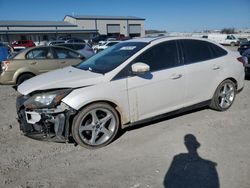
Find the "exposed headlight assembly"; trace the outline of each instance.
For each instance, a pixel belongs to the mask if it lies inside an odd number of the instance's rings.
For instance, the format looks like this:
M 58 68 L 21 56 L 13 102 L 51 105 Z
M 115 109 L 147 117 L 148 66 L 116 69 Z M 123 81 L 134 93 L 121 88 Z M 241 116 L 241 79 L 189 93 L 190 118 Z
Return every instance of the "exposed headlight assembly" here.
M 37 93 L 31 96 L 28 100 L 24 102 L 24 106 L 28 109 L 48 108 L 53 108 L 57 106 L 65 96 L 66 96 L 73 90 L 71 89 L 63 89 L 61 90 L 57 90 L 46 92 Z

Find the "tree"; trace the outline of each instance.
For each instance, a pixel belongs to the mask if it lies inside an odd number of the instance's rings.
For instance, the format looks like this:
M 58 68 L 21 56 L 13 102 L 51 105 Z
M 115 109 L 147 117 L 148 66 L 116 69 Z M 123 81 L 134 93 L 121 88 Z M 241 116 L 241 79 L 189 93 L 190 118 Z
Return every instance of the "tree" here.
M 221 30 L 221 33 L 224 34 L 235 34 L 236 33 L 235 28 L 225 28 Z

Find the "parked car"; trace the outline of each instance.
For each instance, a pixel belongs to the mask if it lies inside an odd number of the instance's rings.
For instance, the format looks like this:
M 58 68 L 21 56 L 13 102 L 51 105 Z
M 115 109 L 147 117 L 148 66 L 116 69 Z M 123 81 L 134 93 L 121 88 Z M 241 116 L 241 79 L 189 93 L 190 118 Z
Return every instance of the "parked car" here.
M 97 43 L 93 45 L 92 44 L 92 49 L 95 49 L 102 45 L 104 45 L 106 42 L 111 41 L 116 41 L 116 39 L 114 38 L 108 38 L 104 41 L 100 41 Z
M 93 50 L 94 48 L 95 53 L 97 53 L 104 50 L 105 49 L 106 49 L 122 41 L 107 41 L 103 43 L 94 47 Z
M 248 42 L 243 44 L 239 46 L 238 50 L 241 55 L 242 55 L 244 51 L 250 48 L 250 41 L 248 41 Z
M 71 39 L 73 37 L 69 36 L 61 36 L 57 38 L 57 40 L 61 40 L 65 41 Z
M 16 46 L 14 47 L 13 48 L 13 52 L 19 52 L 27 48 L 28 47 L 22 46 Z
M 239 44 L 239 45 L 243 45 L 248 42 L 248 39 L 246 38 L 240 38 L 242 37 L 238 38 Z
M 35 45 L 35 43 L 31 40 L 18 40 L 20 41 L 16 41 L 12 42 L 11 46 L 14 48 L 15 47 L 20 47 L 20 46 L 28 48 L 26 47 L 34 47 Z
M 110 38 L 106 35 L 99 35 L 97 36 L 92 39 L 91 38 L 91 43 L 94 44 L 96 44 L 100 41 L 105 41 L 108 39 L 106 38 Z
M 46 44 L 49 46 L 57 45 L 58 44 L 62 44 L 66 42 L 63 40 L 52 40 L 54 41 L 50 41 Z
M 56 139 L 66 142 L 72 136 L 79 145 L 89 148 L 98 148 L 106 145 L 114 139 L 119 129 L 146 121 L 194 108 L 208 105 L 215 110 L 224 111 L 230 108 L 238 91 L 242 90 L 244 83 L 244 67 L 238 53 L 228 50 L 220 45 L 202 39 L 165 37 L 166 38 L 142 38 L 121 42 L 75 66 L 69 67 L 37 76 L 25 82 L 18 87 L 18 91 L 21 95 L 17 97 L 17 112 L 21 130 L 28 136 L 37 139 Z
M 202 38 L 207 38 L 211 40 L 220 44 L 225 45 L 235 46 L 239 45 L 239 41 L 234 35 L 230 34 L 210 34 L 202 36 Z
M 245 67 L 245 72 L 247 76 L 250 76 L 250 48 L 246 50 L 242 53 L 243 59 L 244 57 Z
M 16 54 L 9 59 L 5 61 L 3 61 L 1 67 L 0 84 L 16 84 L 18 85 L 27 80 L 39 74 L 50 71 L 56 69 L 61 68 L 72 65 L 75 65 L 81 62 L 85 58 L 79 53 L 67 48 L 62 47 L 46 46 L 48 47 L 35 47 L 26 49 L 18 54 Z
M 76 38 L 71 38 L 67 40 L 65 40 L 65 43 L 84 43 L 86 42 L 82 39 Z
M 78 52 L 84 56 L 86 58 L 88 58 L 94 55 L 95 53 L 93 49 L 88 45 L 90 44 L 82 43 L 61 43 L 63 44 L 58 44 L 55 46 L 63 46 L 74 50 Z

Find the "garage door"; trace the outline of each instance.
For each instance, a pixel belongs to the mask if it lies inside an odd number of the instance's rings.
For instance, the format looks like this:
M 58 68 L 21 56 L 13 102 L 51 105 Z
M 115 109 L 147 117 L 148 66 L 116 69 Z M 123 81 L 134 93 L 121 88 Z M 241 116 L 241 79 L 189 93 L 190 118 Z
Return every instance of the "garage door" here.
M 120 25 L 118 24 L 114 24 L 110 25 L 107 25 L 107 33 L 110 34 L 116 33 L 120 33 Z
M 141 25 L 129 25 L 129 33 L 132 34 L 140 34 L 141 32 Z

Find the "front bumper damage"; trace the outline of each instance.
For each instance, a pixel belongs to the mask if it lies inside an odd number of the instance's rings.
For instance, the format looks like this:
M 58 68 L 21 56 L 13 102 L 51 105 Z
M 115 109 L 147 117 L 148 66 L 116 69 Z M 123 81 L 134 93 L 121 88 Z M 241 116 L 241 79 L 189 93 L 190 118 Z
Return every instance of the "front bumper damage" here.
M 28 99 L 28 95 L 27 97 L 22 95 L 17 97 L 16 105 L 17 111 L 17 119 L 20 125 L 20 129 L 24 134 L 24 135 L 34 139 L 61 142 L 68 142 L 70 135 L 70 118 L 75 115 L 77 111 L 62 102 L 55 108 L 32 109 L 29 107 L 24 105 L 24 102 Z

